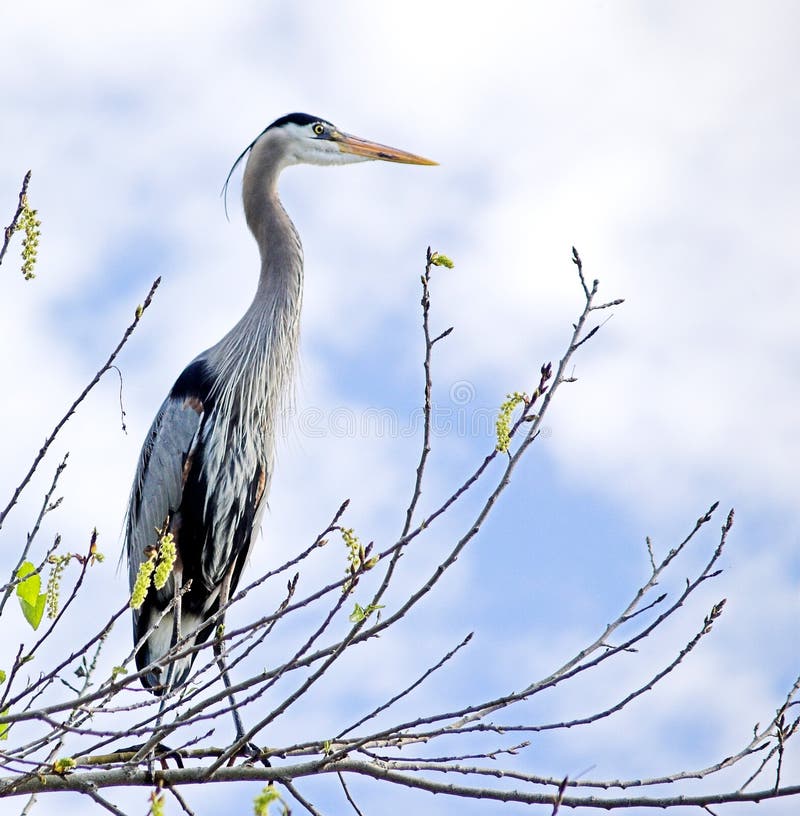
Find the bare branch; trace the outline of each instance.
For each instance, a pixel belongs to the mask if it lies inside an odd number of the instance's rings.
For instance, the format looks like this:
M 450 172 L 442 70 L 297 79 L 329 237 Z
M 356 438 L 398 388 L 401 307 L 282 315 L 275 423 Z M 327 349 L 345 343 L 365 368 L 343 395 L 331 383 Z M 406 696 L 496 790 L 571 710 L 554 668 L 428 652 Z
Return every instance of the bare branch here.
M 441 581 L 482 528 L 540 433 L 560 385 L 574 380 L 575 356 L 603 324 L 589 329 L 592 312 L 620 305 L 619 299 L 597 304 L 599 282 L 587 283 L 579 254 L 572 251 L 584 300 L 556 367 L 546 362 L 507 420 L 508 450 L 487 452 L 422 518 L 417 516 L 432 441 L 432 350 L 452 329 L 431 336 L 431 252 L 428 248 L 422 284 L 422 324 L 425 347 L 422 445 L 400 537 L 365 548 L 361 564 L 346 574 L 306 581 L 314 556 L 339 527 L 349 502 L 341 504 L 328 527 L 298 553 L 255 579 L 209 615 L 204 625 L 215 628 L 228 610 L 251 593 L 251 606 L 272 611 L 198 644 L 195 632 L 184 632 L 161 663 L 199 654 L 186 685 L 155 698 L 136 682 L 153 666 L 125 674 L 142 641 L 114 668 L 101 649 L 108 631 L 127 604 L 77 650 L 72 637 L 59 642 L 90 582 L 84 580 L 90 559 L 80 554 L 82 567 L 61 610 L 31 647 L 23 642 L 2 689 L 0 724 L 0 797 L 27 796 L 26 812 L 43 795 L 58 791 L 82 794 L 110 813 L 122 813 L 103 791 L 126 786 L 147 787 L 162 802 L 168 791 L 185 815 L 194 816 L 180 789 L 187 784 L 252 782 L 281 785 L 309 815 L 321 812 L 297 787 L 310 777 L 339 785 L 354 816 L 362 816 L 351 781 L 358 776 L 453 798 L 540 804 L 555 816 L 568 808 L 620 809 L 693 807 L 713 814 L 713 805 L 800 796 L 800 786 L 792 784 L 787 752 L 800 726 L 799 677 L 765 727 L 747 728 L 747 744 L 704 768 L 681 768 L 658 777 L 605 779 L 543 775 L 503 760 L 526 751 L 531 744 L 520 735 L 541 733 L 574 734 L 620 712 L 680 668 L 722 615 L 724 599 L 712 605 L 695 631 L 687 630 L 680 645 L 645 666 L 644 679 L 626 683 L 608 703 L 543 721 L 518 715 L 526 701 L 550 688 L 562 687 L 609 661 L 623 660 L 660 636 L 705 583 L 720 574 L 720 561 L 734 519 L 730 511 L 716 540 L 703 535 L 717 508 L 716 502 L 662 558 L 647 539 L 649 566 L 611 623 L 602 623 L 584 646 L 541 676 L 509 678 L 507 686 L 446 711 L 419 692 L 434 673 L 455 672 L 454 658 L 470 641 L 472 633 L 428 668 L 411 666 L 406 679 L 356 720 L 335 723 L 330 735 L 304 734 L 299 742 L 256 749 L 249 742 L 281 718 L 287 720 L 354 647 L 388 635 Z M 721 770 L 745 766 L 749 757 L 759 765 L 740 790 L 707 790 L 696 795 L 682 783 L 691 779 L 722 780 Z M 707 550 L 676 591 L 658 589 L 690 544 Z M 400 594 L 397 565 L 427 546 L 434 563 Z M 286 650 L 267 648 L 257 670 L 247 661 L 281 624 L 297 626 Z M 230 743 L 219 738 L 218 719 L 232 711 L 251 724 L 246 734 Z M 33 544 L 43 516 L 57 505 L 53 500 L 63 462 L 46 494 L 22 557 L 40 558 Z M 473 488 L 480 493 L 470 511 L 454 534 L 438 519 L 456 509 L 460 499 Z M 370 583 L 370 613 L 348 619 L 345 604 L 355 588 Z M 215 647 L 242 676 L 229 688 L 221 688 Z M 408 721 L 386 722 L 413 693 L 420 704 Z M 0 613 L 19 582 L 14 573 L 1 591 Z M 174 609 L 174 599 L 158 619 L 150 619 L 146 639 Z M 0 518 L 0 524 L 35 471 L 38 459 Z M 754 780 L 769 773 L 766 790 L 746 791 Z M 28 678 L 22 668 L 35 653 L 38 673 Z M 46 446 L 89 391 L 87 387 L 52 434 Z M 386 613 L 371 614 L 391 587 Z M 52 648 L 54 666 L 38 667 Z M 121 343 L 93 382 L 112 365 Z

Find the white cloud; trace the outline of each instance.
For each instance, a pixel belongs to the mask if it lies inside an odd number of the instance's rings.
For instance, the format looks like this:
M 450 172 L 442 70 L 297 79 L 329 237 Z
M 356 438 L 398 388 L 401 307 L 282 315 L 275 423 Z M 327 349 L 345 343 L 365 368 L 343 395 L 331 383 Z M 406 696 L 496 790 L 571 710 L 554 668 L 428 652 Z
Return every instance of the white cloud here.
M 4 428 L 0 496 L 10 493 L 45 434 L 113 345 L 156 273 L 165 275 L 156 301 L 122 359 L 129 436 L 118 433 L 117 382 L 111 377 L 82 408 L 53 454 L 71 449 L 63 512 L 46 524 L 48 536 L 61 529 L 77 549 L 95 523 L 109 552 L 114 551 L 139 443 L 158 404 L 182 364 L 222 335 L 246 306 L 255 285 L 257 254 L 239 211 L 236 178 L 229 225 L 216 196 L 232 159 L 260 127 L 287 110 L 308 109 L 355 131 L 441 160 L 440 169 L 369 166 L 336 170 L 293 169 L 282 182 L 284 199 L 304 237 L 307 267 L 301 407 L 402 410 L 395 388 L 419 375 L 418 277 L 428 242 L 456 258 L 455 271 L 436 270 L 433 321 L 458 327 L 435 359 L 436 389 L 444 404 L 454 381 L 469 380 L 475 388 L 474 408 L 493 408 L 507 390 L 530 386 L 542 361 L 557 356 L 581 301 L 568 251 L 575 242 L 605 296 L 627 299 L 577 361 L 578 383 L 561 392 L 543 453 L 555 488 L 598 497 L 625 509 L 627 525 L 684 526 L 675 519 L 720 496 L 743 507 L 746 533 L 731 556 L 739 581 L 731 584 L 730 616 L 756 643 L 791 603 L 796 541 L 779 524 L 796 528 L 797 403 L 797 264 L 792 242 L 798 203 L 795 8 L 790 4 L 557 4 L 496 4 L 476 14 L 454 4 L 406 3 L 401 13 L 360 3 L 314 4 L 312 13 L 279 6 L 145 3 L 123 13 L 88 1 L 67 6 L 15 8 L 0 33 L 0 72 L 7 78 L 0 207 L 11 208 L 24 169 L 34 168 L 31 198 L 44 220 L 39 278 L 24 285 L 14 273 L 13 251 L 1 269 L 3 379 L 11 385 L 0 408 Z M 283 446 L 264 540 L 255 567 L 271 557 L 269 543 L 307 541 L 348 494 L 362 535 L 385 541 L 396 531 L 416 460 L 412 440 L 315 438 L 296 432 Z M 759 712 L 777 701 L 770 665 L 785 673 L 784 644 L 774 637 L 747 672 L 735 672 L 736 645 L 721 637 L 708 669 L 730 675 L 725 700 L 757 700 Z M 452 626 L 447 615 L 482 578 L 496 541 L 521 548 L 519 540 L 496 533 L 463 560 L 430 613 Z M 459 436 L 437 442 L 424 501 L 431 503 L 483 448 Z M 507 509 L 492 531 L 536 524 L 539 463 L 519 475 Z M 58 456 L 45 469 L 6 532 L 19 541 Z M 383 690 L 412 649 L 402 640 L 384 655 Z M 653 705 L 654 718 L 663 723 L 686 689 Z M 97 590 L 110 610 L 123 592 L 121 579 Z M 715 692 L 699 669 L 686 682 L 703 698 Z M 711 713 L 721 737 L 729 736 L 722 704 Z M 325 554 L 318 572 L 336 568 L 335 555 Z M 765 529 L 773 557 L 758 557 Z M 752 604 L 752 616 L 734 617 L 742 604 Z M 423 802 L 431 814 L 449 806 Z

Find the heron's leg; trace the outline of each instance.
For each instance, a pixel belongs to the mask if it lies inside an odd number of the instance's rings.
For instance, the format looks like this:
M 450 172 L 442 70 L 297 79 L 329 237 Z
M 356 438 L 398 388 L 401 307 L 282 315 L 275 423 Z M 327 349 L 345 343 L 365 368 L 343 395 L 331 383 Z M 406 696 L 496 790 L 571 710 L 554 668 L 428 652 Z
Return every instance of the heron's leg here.
M 183 586 L 182 575 L 182 569 L 179 563 L 174 564 L 172 576 L 173 584 L 172 634 L 170 644 L 171 651 L 181 641 L 182 635 L 182 591 Z M 165 685 L 167 688 L 166 695 L 171 690 L 174 680 L 175 666 L 174 662 L 170 662 L 166 671 Z M 159 719 L 158 723 L 160 726 L 160 716 L 164 707 L 165 697 L 159 711 Z
M 182 638 L 181 632 L 182 570 L 177 563 L 173 569 L 173 615 L 171 643 L 171 648 L 175 648 Z M 158 712 L 154 727 L 154 734 L 159 731 L 163 722 L 164 712 L 173 683 L 174 675 L 174 663 L 170 663 L 166 671 L 166 689 L 160 700 Z M 154 765 L 155 748 L 148 756 L 148 770 L 152 773 Z
M 223 612 L 218 625 L 214 641 L 214 652 L 228 696 L 235 725 L 237 741 L 244 738 L 245 732 L 236 701 L 231 689 L 232 685 L 226 662 L 224 649 L 220 635 L 224 627 L 225 613 Z M 228 603 L 230 596 L 230 588 L 235 562 L 228 570 L 223 579 L 218 598 L 220 609 Z
M 131 761 L 136 762 L 146 760 L 149 773 L 153 773 L 156 755 L 158 754 L 163 768 L 167 767 L 165 763 L 168 758 L 173 758 L 179 767 L 183 767 L 181 756 L 161 742 L 154 744 L 149 740 L 143 744 L 135 745 L 119 750 L 136 752 Z M 173 568 L 173 605 L 172 610 L 173 616 L 170 648 L 174 649 L 182 638 L 181 602 L 183 586 L 180 561 Z M 158 733 L 163 723 L 165 709 L 173 687 L 174 677 L 174 662 L 169 662 L 165 671 L 164 692 L 160 698 L 158 711 L 153 730 L 154 734 Z
M 176 569 L 173 574 L 174 584 L 173 628 L 173 632 L 171 644 L 173 648 L 180 642 L 182 635 L 181 616 L 182 618 L 182 572 Z

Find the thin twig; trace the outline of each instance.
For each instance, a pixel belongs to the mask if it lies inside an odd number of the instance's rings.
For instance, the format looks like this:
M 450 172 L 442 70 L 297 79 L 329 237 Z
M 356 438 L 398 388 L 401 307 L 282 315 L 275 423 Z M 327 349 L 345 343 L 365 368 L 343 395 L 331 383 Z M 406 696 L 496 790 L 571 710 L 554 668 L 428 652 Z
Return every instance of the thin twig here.
M 551 816 L 557 816 L 559 810 L 564 797 L 565 793 L 568 783 L 568 777 L 565 777 L 559 786 L 556 799 L 553 805 L 553 808 Z
M 56 469 L 51 484 L 45 495 L 33 527 L 26 537 L 26 543 L 14 568 L 0 603 L 0 616 L 2 614 L 4 607 L 14 588 L 23 580 L 17 577 L 19 569 L 26 560 L 32 544 L 40 528 L 41 523 L 45 515 L 57 506 L 58 502 L 52 504 L 51 500 L 61 475 L 66 467 L 69 454 L 67 452 Z
M 378 714 L 387 709 L 406 696 L 419 686 L 429 677 L 439 669 L 455 655 L 459 651 L 468 644 L 475 633 L 471 632 L 455 647 L 451 650 L 434 665 L 426 670 L 422 675 L 409 686 L 386 702 L 340 732 L 335 739 L 341 740 L 346 734 L 355 729 L 369 720 L 375 718 Z
M 423 412 L 424 419 L 422 448 L 416 474 L 412 497 L 408 506 L 404 525 L 401 534 L 401 539 L 409 532 L 412 522 L 415 509 L 421 494 L 423 477 L 427 459 L 431 450 L 430 440 L 431 422 L 431 400 L 432 390 L 431 361 L 433 342 L 430 335 L 429 321 L 430 305 L 430 282 L 432 266 L 432 252 L 430 247 L 427 247 L 425 271 L 421 277 L 422 291 L 421 303 L 423 318 L 422 322 L 425 345 L 424 362 L 424 389 Z M 447 334 L 444 333 L 435 339 L 439 340 Z
M 172 785 L 165 786 L 168 791 L 176 800 L 181 808 L 187 816 L 197 816 L 192 809 L 191 809 L 186 801 L 179 792 L 176 786 Z
M 126 816 L 125 813 L 99 794 L 92 786 L 87 786 L 82 792 L 115 816 Z
M 159 276 L 153 283 L 142 305 L 137 308 L 133 322 L 128 326 L 116 348 L 75 400 L 66 413 L 58 422 L 34 458 L 31 467 L 15 490 L 8 504 L 0 514 L 0 530 L 8 514 L 17 502 L 21 493 L 30 481 L 44 456 L 60 431 L 86 397 L 93 389 L 112 364 L 138 325 L 144 312 L 150 305 L 155 292 L 162 280 Z
M 337 776 L 347 800 L 353 809 L 357 816 L 364 816 L 364 815 L 357 805 L 352 796 L 345 781 L 344 777 L 341 773 L 337 773 Z
M 19 219 L 25 207 L 25 200 L 32 173 L 29 169 L 24 177 L 19 195 L 17 208 L 10 224 L 5 228 L 3 245 L 0 249 L 0 263 L 1 265 L 11 240 L 16 230 Z
M 120 412 L 121 430 L 127 435 L 127 429 L 125 421 L 126 411 L 124 410 L 123 393 L 123 376 L 121 371 L 117 365 L 110 366 L 117 372 L 119 379 L 119 404 Z
M 315 806 L 302 795 L 292 783 L 282 778 L 281 782 L 283 785 L 300 805 L 306 809 L 311 816 L 323 816 L 322 812 L 318 810 Z

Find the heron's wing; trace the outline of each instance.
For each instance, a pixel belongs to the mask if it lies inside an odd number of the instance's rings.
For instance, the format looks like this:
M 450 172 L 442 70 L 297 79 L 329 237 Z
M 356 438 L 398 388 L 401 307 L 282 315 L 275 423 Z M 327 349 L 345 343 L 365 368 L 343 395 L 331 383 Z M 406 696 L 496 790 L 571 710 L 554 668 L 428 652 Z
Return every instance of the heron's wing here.
M 130 586 L 133 587 L 140 565 L 147 558 L 145 551 L 158 543 L 158 533 L 179 509 L 181 505 L 186 474 L 191 465 L 192 454 L 207 416 L 206 404 L 210 388 L 204 362 L 197 359 L 185 369 L 161 407 L 149 431 L 141 452 L 128 509 L 126 539 Z M 173 594 L 171 582 L 161 593 L 164 597 L 159 599 L 165 606 Z

